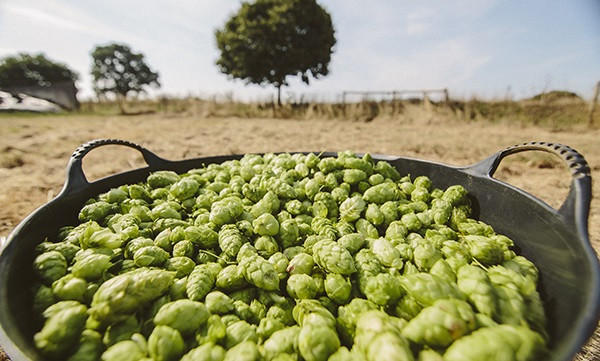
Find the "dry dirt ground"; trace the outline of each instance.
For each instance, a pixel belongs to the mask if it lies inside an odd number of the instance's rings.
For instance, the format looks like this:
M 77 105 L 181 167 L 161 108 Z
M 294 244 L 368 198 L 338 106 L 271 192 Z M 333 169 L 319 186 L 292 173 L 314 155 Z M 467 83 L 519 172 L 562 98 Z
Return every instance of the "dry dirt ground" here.
M 59 193 L 65 178 L 65 170 L 70 155 L 81 143 L 100 138 L 118 138 L 138 143 L 164 158 L 174 160 L 212 155 L 257 152 L 300 151 L 334 151 L 350 149 L 355 151 L 405 156 L 440 162 L 450 165 L 467 165 L 472 164 L 506 147 L 523 142 L 540 141 L 558 142 L 571 146 L 584 155 L 592 170 L 592 179 L 600 180 L 600 130 L 580 128 L 560 132 L 542 128 L 504 123 L 496 124 L 483 121 L 467 122 L 443 115 L 408 108 L 403 115 L 395 118 L 376 118 L 370 122 L 356 122 L 340 120 L 317 120 L 204 118 L 190 114 L 172 115 L 118 116 L 21 116 L 0 114 L 0 237 L 5 236 L 27 215 Z M 526 190 L 556 208 L 562 204 L 570 187 L 570 173 L 558 158 L 539 152 L 526 152 L 504 159 L 495 177 Z M 135 150 L 117 146 L 106 146 L 93 151 L 84 158 L 84 171 L 90 180 L 143 165 L 143 160 Z M 600 250 L 600 188 L 594 184 L 589 227 L 590 238 L 596 250 Z M 577 358 L 581 360 L 600 360 L 600 330 Z

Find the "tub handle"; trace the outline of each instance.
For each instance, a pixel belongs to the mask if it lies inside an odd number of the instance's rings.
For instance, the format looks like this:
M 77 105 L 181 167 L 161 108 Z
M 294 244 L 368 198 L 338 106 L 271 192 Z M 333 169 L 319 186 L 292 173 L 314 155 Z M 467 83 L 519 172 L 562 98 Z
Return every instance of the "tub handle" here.
M 527 151 L 544 151 L 555 155 L 562 159 L 569 169 L 572 177 L 571 186 L 568 194 L 565 200 L 561 206 L 556 212 L 566 220 L 577 227 L 578 230 L 587 236 L 588 222 L 592 194 L 591 191 L 591 174 L 589 165 L 581 154 L 571 147 L 559 143 L 545 142 L 528 142 L 509 147 L 472 166 L 468 167 L 468 170 L 477 174 L 485 176 L 492 177 L 505 157 L 517 153 Z
M 90 184 L 85 175 L 82 166 L 82 160 L 92 150 L 105 145 L 120 145 L 132 148 L 138 151 L 142 154 L 144 160 L 151 169 L 158 169 L 165 166 L 170 162 L 162 158 L 145 148 L 135 143 L 128 141 L 116 139 L 96 139 L 83 144 L 76 149 L 72 155 L 67 166 L 66 179 L 63 189 L 61 193 L 68 193 L 75 192 L 84 187 Z

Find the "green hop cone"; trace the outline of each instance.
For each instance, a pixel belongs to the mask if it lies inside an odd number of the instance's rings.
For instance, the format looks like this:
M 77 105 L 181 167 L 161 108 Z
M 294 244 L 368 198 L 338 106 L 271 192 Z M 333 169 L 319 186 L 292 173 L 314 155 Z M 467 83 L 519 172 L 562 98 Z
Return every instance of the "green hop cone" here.
M 71 269 L 71 273 L 75 276 L 89 281 L 93 281 L 99 278 L 112 266 L 111 258 L 108 254 L 86 253 L 86 256 L 79 256 L 75 257 L 76 261 Z
M 219 234 L 212 229 L 205 225 L 199 225 L 197 226 L 190 226 L 184 229 L 185 238 L 194 244 L 198 246 L 203 249 L 210 249 L 214 248 L 219 245 Z
M 335 316 L 317 300 L 313 299 L 303 299 L 298 301 L 292 312 L 295 319 L 298 325 L 303 326 L 308 324 L 319 325 L 324 325 L 331 328 L 335 328 L 336 323 Z
M 506 260 L 502 265 L 507 268 L 510 269 L 535 283 L 538 279 L 539 272 L 537 268 L 533 263 L 522 256 L 517 256 L 509 260 Z
M 544 355 L 544 340 L 540 335 L 526 327 L 522 326 L 508 325 L 497 325 L 499 326 L 487 327 L 476 330 L 471 334 L 463 337 L 454 342 L 446 351 L 444 355 L 444 361 L 473 361 L 497 359 L 498 360 L 510 360 L 531 361 L 541 359 L 540 357 Z
M 340 346 L 340 341 L 335 330 L 326 326 L 308 324 L 303 326 L 302 325 L 298 338 L 298 348 L 301 355 L 306 361 L 326 361 L 330 355 L 337 351 Z
M 495 265 L 503 262 L 503 250 L 500 244 L 496 242 L 491 238 L 485 236 L 475 235 L 465 235 L 464 240 L 469 247 L 469 251 L 472 257 L 484 265 Z
M 192 271 L 188 277 L 188 281 L 186 287 L 186 293 L 189 299 L 195 301 L 199 301 L 203 299 L 210 292 L 213 287 L 215 283 L 216 277 L 211 269 L 210 264 L 200 264 L 195 267 Z
M 164 264 L 169 257 L 169 253 L 157 246 L 149 246 L 143 247 L 138 250 L 134 253 L 133 257 L 135 264 L 139 267 L 160 266 Z
M 296 325 L 274 332 L 263 344 L 263 354 L 266 360 L 272 360 L 280 354 L 293 354 L 298 352 L 298 340 L 300 331 L 300 327 Z
M 347 169 L 343 170 L 343 181 L 351 185 L 357 184 L 358 183 L 367 179 L 367 174 L 363 171 L 359 169 Z
M 200 328 L 200 331 L 196 333 L 196 341 L 201 345 L 209 343 L 217 343 L 226 337 L 226 328 L 227 326 L 219 315 L 211 315 L 204 326 Z
M 436 248 L 432 243 L 424 240 L 418 242 L 413 252 L 413 261 L 419 270 L 424 271 L 429 271 L 434 265 L 438 261 L 442 259 L 442 255 L 441 251 Z
M 87 308 L 82 305 L 77 305 L 59 311 L 46 320 L 42 329 L 34 335 L 34 342 L 37 349 L 45 356 L 56 359 L 64 356 L 79 339 L 87 318 Z
M 272 264 L 276 271 L 280 280 L 285 278 L 288 276 L 287 269 L 289 262 L 288 258 L 282 253 L 278 252 L 269 257 L 268 262 Z
M 169 194 L 180 201 L 190 198 L 194 196 L 198 190 L 200 186 L 199 182 L 194 179 L 195 178 L 187 177 L 181 179 L 177 182 L 171 185 L 169 189 Z
M 100 321 L 110 321 L 137 310 L 142 306 L 156 299 L 169 289 L 175 278 L 175 272 L 154 269 L 140 268 L 114 277 L 102 283 L 94 295 L 89 312 L 91 316 Z
M 102 344 L 102 336 L 97 332 L 93 330 L 88 329 L 84 329 L 81 334 L 78 345 L 74 353 L 70 355 L 66 361 L 95 361 L 99 359 L 101 355 L 104 348 Z
M 271 317 L 266 317 L 261 319 L 259 325 L 257 329 L 257 334 L 264 340 L 268 339 L 273 333 L 284 328 L 285 328 L 285 324 L 281 321 L 275 318 Z
M 295 321 L 293 317 L 293 307 L 290 300 L 286 299 L 286 301 L 274 304 L 267 310 L 266 317 L 270 317 L 281 321 L 284 325 L 289 326 L 294 325 Z
M 356 230 L 367 238 L 378 239 L 379 235 L 377 228 L 370 222 L 363 218 L 359 218 L 355 223 Z
M 225 347 L 229 349 L 238 344 L 244 341 L 249 341 L 258 342 L 258 336 L 256 332 L 256 326 L 250 324 L 244 320 L 240 320 L 231 324 L 227 327 L 226 332 Z
M 138 361 L 143 360 L 147 356 L 145 350 L 143 350 L 138 343 L 132 340 L 123 340 L 109 347 L 102 353 L 101 358 L 102 361 Z
M 388 360 L 399 361 L 413 361 L 414 357 L 411 351 L 409 342 L 405 339 L 392 332 L 385 332 L 374 335 L 371 343 L 366 347 L 365 354 L 366 361 L 373 361 L 380 360 L 382 355 L 387 355 Z
M 494 288 L 486 272 L 482 269 L 478 267 L 470 265 L 464 265 L 458 269 L 457 276 L 457 282 L 458 287 L 467 297 L 469 301 L 473 304 L 477 311 L 492 318 L 497 312 L 497 301 Z
M 157 325 L 165 325 L 177 330 L 183 335 L 191 335 L 202 325 L 206 322 L 210 315 L 209 311 L 203 303 L 186 299 L 181 299 L 167 303 L 160 308 L 158 312 L 154 317 L 154 323 Z
M 352 291 L 352 284 L 343 276 L 339 274 L 332 273 L 328 273 L 325 280 L 324 287 L 328 297 L 336 303 L 339 304 L 345 304 L 349 302 L 351 297 Z
M 317 242 L 313 247 L 313 258 L 318 265 L 331 273 L 336 273 L 344 275 L 349 275 L 356 272 L 356 269 L 353 258 L 348 250 L 342 247 L 337 243 L 328 239 L 324 239 Z
M 438 299 L 452 298 L 465 299 L 464 294 L 460 291 L 456 285 L 434 275 L 426 273 L 417 273 L 399 277 L 400 285 L 420 304 L 424 306 L 430 306 Z
M 263 214 L 276 212 L 280 207 L 280 202 L 278 197 L 273 191 L 268 191 L 263 198 L 254 204 L 251 209 L 250 213 L 256 218 Z
M 354 338 L 354 343 L 353 350 L 356 349 L 365 355 L 366 360 L 378 360 L 383 355 L 392 360 L 414 360 L 411 350 L 409 342 L 400 334 L 400 330 L 404 322 L 381 311 L 377 310 L 372 310 L 363 313 L 357 318 L 356 325 L 356 335 Z
M 256 361 L 260 360 L 260 355 L 258 347 L 255 341 L 246 340 L 227 350 L 224 356 L 223 361 Z
M 176 277 L 179 278 L 184 277 L 189 275 L 196 266 L 195 262 L 191 259 L 187 257 L 183 256 L 184 257 L 174 257 L 167 259 L 165 263 L 164 262 L 164 267 L 166 270 L 173 271 L 177 272 Z
M 394 311 L 395 315 L 406 320 L 410 320 L 417 316 L 423 308 L 413 297 L 408 294 L 404 294 L 398 301 L 395 306 Z
M 339 349 L 329 356 L 328 361 L 360 361 L 364 360 L 364 356 L 360 353 L 355 351 L 354 353 L 344 346 L 341 346 Z
M 306 274 L 292 274 L 288 279 L 286 288 L 289 295 L 295 299 L 308 299 L 315 298 L 317 291 L 317 286 L 315 280 L 310 276 Z
M 153 330 L 148 339 L 148 351 L 153 360 L 160 361 L 172 361 L 179 360 L 185 351 L 185 343 L 179 331 L 168 326 L 158 325 Z
M 366 206 L 365 200 L 359 195 L 357 195 L 347 199 L 341 203 L 339 208 L 340 216 L 341 220 L 348 222 L 353 222 L 360 218 L 362 213 Z
M 87 205 L 82 208 L 78 217 L 81 222 L 90 221 L 100 222 L 110 214 L 114 213 L 119 207 L 115 205 L 107 202 L 102 201 L 98 201 Z
M 241 200 L 237 197 L 228 197 L 223 199 L 212 204 L 210 212 L 209 220 L 216 225 L 222 225 L 232 223 L 242 214 L 243 210 L 243 205 Z
M 281 222 L 279 226 L 279 232 L 277 238 L 282 248 L 287 248 L 296 245 L 300 242 L 299 235 L 300 237 L 300 228 L 297 221 L 294 219 L 286 219 Z
M 467 302 L 455 299 L 441 299 L 436 301 L 430 306 L 425 308 L 402 329 L 402 335 L 413 342 L 423 345 L 428 345 L 432 347 L 446 347 L 459 338 L 475 329 L 476 325 L 475 313 Z
M 128 340 L 135 334 L 140 332 L 140 325 L 136 317 L 133 315 L 128 317 L 124 320 L 120 322 L 110 325 L 106 330 L 102 339 L 103 343 L 108 347 L 109 347 L 121 341 Z
M 354 257 L 355 261 L 355 265 L 357 269 L 358 275 L 358 284 L 361 292 L 365 293 L 365 289 L 369 279 L 375 276 L 383 271 L 383 265 L 379 261 L 371 249 L 366 249 L 362 248 Z
M 371 203 L 382 204 L 389 201 L 393 201 L 398 200 L 400 196 L 399 193 L 400 192 L 395 184 L 391 182 L 385 182 L 380 184 L 372 186 L 364 192 L 363 197 L 365 201 Z
M 205 304 L 209 311 L 213 314 L 225 314 L 230 312 L 234 310 L 234 301 L 228 296 L 224 293 L 219 291 L 213 291 L 206 295 L 205 300 Z
M 348 233 L 337 240 L 338 244 L 339 244 L 346 249 L 353 255 L 357 253 L 361 249 L 365 243 L 365 236 L 360 233 Z
M 181 359 L 181 361 L 222 361 L 225 356 L 226 350 L 221 346 L 211 342 L 207 342 L 197 347 L 192 349 L 184 355 Z
M 218 273 L 215 284 L 219 288 L 228 291 L 236 290 L 241 288 L 247 284 L 244 277 L 244 272 L 242 268 L 237 265 L 233 264 L 225 267 Z
M 432 274 L 437 276 L 449 282 L 456 283 L 456 274 L 451 267 L 447 261 L 443 259 L 438 259 L 435 263 L 431 268 L 429 272 Z
M 398 277 L 391 274 L 381 273 L 369 279 L 367 282 L 365 290 L 365 296 L 371 301 L 381 306 L 391 305 L 397 301 L 401 295 L 402 291 L 402 288 L 398 286 Z
M 400 221 L 396 220 L 391 222 L 386 229 L 385 234 L 385 238 L 391 241 L 395 240 L 399 240 L 403 241 L 405 236 L 407 236 L 408 232 L 408 228 Z
M 447 188 L 444 193 L 441 199 L 449 203 L 454 206 L 456 206 L 465 203 L 467 198 L 468 192 L 463 186 L 459 185 L 454 185 Z
M 268 213 L 264 213 L 258 217 L 252 222 L 254 229 L 254 233 L 263 236 L 274 236 L 278 234 L 280 226 L 277 220 L 272 214 Z
M 180 177 L 176 172 L 172 171 L 168 171 L 164 170 L 165 171 L 157 171 L 150 174 L 147 179 L 147 182 L 152 189 L 161 188 L 167 187 L 179 181 Z
M 243 236 L 239 230 L 235 225 L 231 225 L 227 224 L 221 228 L 218 234 L 218 242 L 219 246 L 223 252 L 223 254 L 228 256 L 232 258 L 235 258 L 243 244 L 246 242 Z
M 85 302 L 85 293 L 88 285 L 86 281 L 80 278 L 73 276 L 73 274 L 67 274 L 67 275 L 54 282 L 52 285 L 52 289 L 55 297 L 60 300 L 73 300 L 83 302 Z
M 338 236 L 337 229 L 333 225 L 330 219 L 319 216 L 315 216 L 311 222 L 311 225 L 316 234 L 317 234 L 323 238 L 329 239 L 333 241 L 337 240 Z
M 395 267 L 395 265 L 402 261 L 400 257 L 400 253 L 392 245 L 387 239 L 383 238 L 377 238 L 372 244 L 371 249 L 373 253 L 380 263 L 388 267 Z M 401 269 L 401 262 L 399 267 Z
M 369 203 L 365 212 L 365 219 L 372 223 L 373 225 L 378 226 L 384 223 L 385 219 L 385 215 L 381 212 L 380 208 L 377 204 L 371 203 L 370 204 Z
M 264 258 L 268 258 L 279 251 L 279 245 L 273 237 L 269 236 L 261 236 L 256 240 L 254 245 L 259 255 L 260 255 Z
M 295 255 L 289 262 L 288 266 L 286 270 L 290 275 L 299 274 L 311 274 L 313 268 L 315 264 L 313 257 L 307 253 L 302 252 Z
M 48 285 L 64 276 L 67 272 L 67 262 L 64 256 L 59 251 L 50 251 L 41 254 L 34 260 L 34 266 L 37 276 L 47 285 Z
M 279 290 L 279 275 L 273 264 L 256 254 L 242 258 L 239 265 L 243 270 L 245 279 L 250 283 L 261 289 L 270 290 Z

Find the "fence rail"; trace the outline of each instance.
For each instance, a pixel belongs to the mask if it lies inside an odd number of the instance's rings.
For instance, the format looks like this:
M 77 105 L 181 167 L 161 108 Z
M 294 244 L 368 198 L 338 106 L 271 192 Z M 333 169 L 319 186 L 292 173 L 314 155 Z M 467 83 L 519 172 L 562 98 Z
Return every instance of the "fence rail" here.
M 405 95 L 416 94 L 420 94 L 423 98 L 428 100 L 431 93 L 437 93 L 442 95 L 445 102 L 449 102 L 449 93 L 447 88 L 442 89 L 437 89 L 415 90 L 403 90 L 381 91 L 346 91 L 342 92 L 342 103 L 346 103 L 349 95 L 361 95 L 364 99 L 370 96 L 383 96 L 390 97 L 394 101 L 401 99 L 401 97 Z

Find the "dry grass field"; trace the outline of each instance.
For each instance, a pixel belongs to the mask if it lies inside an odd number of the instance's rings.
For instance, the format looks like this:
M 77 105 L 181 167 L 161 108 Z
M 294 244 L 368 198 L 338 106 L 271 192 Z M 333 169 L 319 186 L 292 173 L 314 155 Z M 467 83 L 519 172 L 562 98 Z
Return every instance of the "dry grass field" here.
M 404 156 L 440 162 L 450 165 L 470 165 L 510 145 L 533 141 L 559 142 L 571 146 L 585 156 L 592 170 L 592 177 L 595 181 L 589 226 L 590 237 L 596 250 L 600 250 L 600 188 L 596 185 L 600 176 L 600 130 L 581 125 L 569 127 L 550 127 L 507 120 L 492 121 L 473 117 L 457 116 L 455 112 L 437 110 L 417 105 L 408 105 L 396 114 L 378 116 L 365 120 L 313 118 L 309 119 L 246 118 L 210 115 L 204 112 L 157 112 L 153 114 L 128 116 L 74 114 L 45 116 L 0 114 L 0 236 L 6 236 L 27 215 L 59 193 L 65 178 L 65 169 L 70 155 L 81 144 L 96 138 L 117 138 L 135 142 L 151 150 L 161 157 L 174 160 L 212 155 L 258 152 L 301 151 L 330 151 L 347 150 Z M 495 177 L 528 191 L 557 208 L 563 203 L 570 186 L 570 173 L 558 158 L 541 152 L 525 152 L 504 159 Z M 84 158 L 84 170 L 90 180 L 143 165 L 143 161 L 137 152 L 126 147 L 108 146 L 93 151 Z M 600 343 L 598 334 L 588 347 L 578 356 L 577 360 L 599 360 Z

